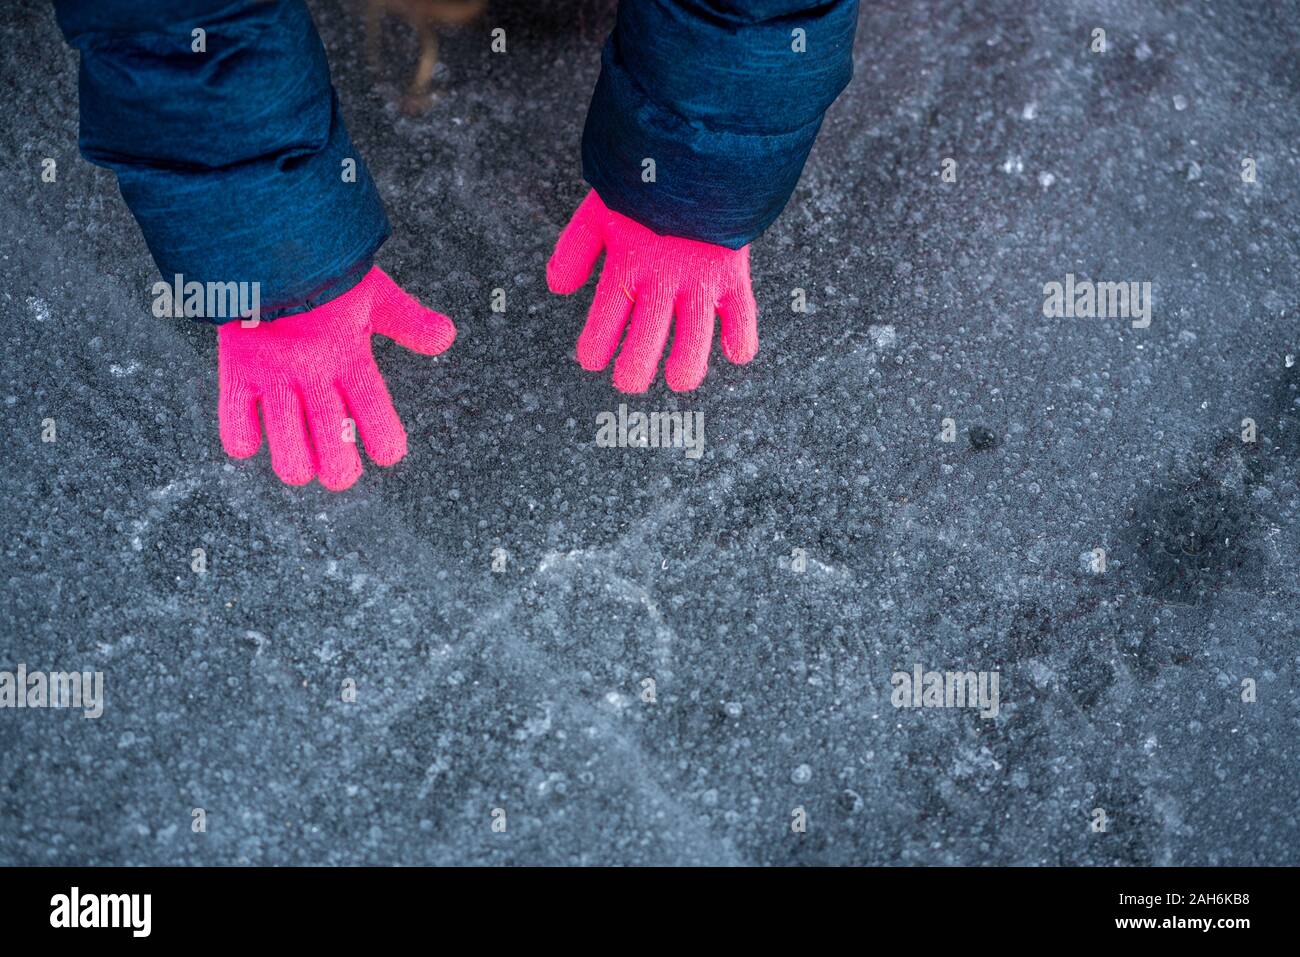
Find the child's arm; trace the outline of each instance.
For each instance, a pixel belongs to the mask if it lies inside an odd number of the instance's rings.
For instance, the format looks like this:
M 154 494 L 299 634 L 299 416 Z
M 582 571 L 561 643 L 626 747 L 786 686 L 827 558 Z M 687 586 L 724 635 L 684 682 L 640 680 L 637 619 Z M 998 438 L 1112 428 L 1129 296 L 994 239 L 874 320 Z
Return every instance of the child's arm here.
M 164 280 L 181 273 L 186 281 L 259 282 L 262 319 L 302 311 L 342 293 L 360 281 L 389 232 L 388 221 L 372 181 L 343 124 L 320 40 L 302 0 L 56 0 L 56 13 L 67 40 L 80 51 L 80 147 L 87 160 L 114 169 L 124 199 L 137 220 Z M 346 160 L 355 162 L 356 176 L 344 178 Z M 204 316 L 217 324 L 229 317 Z
M 732 361 L 747 362 L 757 349 L 756 310 L 749 281 L 748 246 L 780 213 L 795 186 L 827 108 L 851 78 L 857 0 L 660 0 L 620 3 L 617 24 L 603 51 L 602 67 L 583 135 L 583 172 L 594 191 L 562 235 L 547 271 L 552 290 L 570 293 L 583 284 L 603 248 L 607 258 L 577 354 L 584 367 L 598 370 L 609 363 L 631 318 L 626 340 L 615 367 L 614 384 L 625 391 L 643 392 L 654 379 L 674 312 L 678 331 L 664 371 L 670 388 L 691 389 L 700 383 L 707 368 L 715 307 L 722 320 L 723 349 Z
M 375 461 L 390 465 L 406 452 L 405 435 L 371 354 L 370 335 L 378 332 L 428 354 L 447 348 L 455 334 L 450 319 L 422 308 L 372 264 L 390 230 L 377 191 L 344 126 L 319 37 L 302 0 L 55 0 L 59 24 L 80 55 L 81 150 L 89 161 L 111 168 L 165 281 L 182 295 L 168 297 L 170 311 L 219 325 L 220 432 L 225 449 L 233 456 L 253 455 L 260 445 L 259 406 L 266 428 L 274 471 L 285 481 L 298 485 L 316 476 L 330 488 L 346 488 L 360 475 L 357 432 Z M 261 323 L 236 322 L 251 303 Z
M 601 73 L 589 109 L 582 146 L 584 176 L 608 207 L 661 234 L 684 237 L 738 249 L 752 241 L 777 217 L 793 191 L 827 109 L 850 80 L 858 0 L 658 0 L 654 2 L 620 2 L 616 27 L 603 49 Z M 646 159 L 654 160 L 654 180 L 645 179 Z

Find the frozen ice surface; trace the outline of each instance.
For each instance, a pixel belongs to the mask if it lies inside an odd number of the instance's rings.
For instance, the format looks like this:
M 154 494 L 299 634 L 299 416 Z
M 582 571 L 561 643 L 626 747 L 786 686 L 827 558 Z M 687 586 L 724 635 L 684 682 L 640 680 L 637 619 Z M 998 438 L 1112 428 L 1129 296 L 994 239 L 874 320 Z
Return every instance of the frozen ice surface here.
M 892 325 L 869 325 L 868 332 L 876 348 L 882 350 L 893 348 L 897 342 L 897 329 Z
M 762 349 L 747 369 L 716 359 L 700 392 L 625 398 L 571 360 L 589 294 L 549 296 L 543 274 L 551 242 L 582 195 L 578 144 L 611 3 L 493 4 L 511 53 L 491 56 L 484 23 L 445 38 L 441 96 L 424 118 L 393 106 L 415 52 L 409 33 L 392 24 L 385 68 L 371 74 L 353 5 L 313 3 L 353 137 L 380 184 L 396 228 L 380 264 L 461 329 L 455 348 L 434 362 L 378 340 L 376 352 L 410 436 L 409 458 L 340 495 L 279 485 L 265 458 L 230 462 L 218 443 L 213 333 L 149 315 L 153 265 L 110 175 L 76 158 L 76 57 L 62 46 L 48 4 L 21 5 L 0 23 L 3 72 L 0 319 L 4 441 L 0 669 L 103 670 L 106 711 L 94 721 L 63 711 L 0 711 L 0 860 L 25 863 L 955 863 L 1300 864 L 1300 724 L 1295 671 L 1300 648 L 1300 369 L 1295 368 L 1300 144 L 1295 5 L 975 0 L 864 3 L 855 83 L 832 109 L 789 209 L 752 250 Z M 635 410 L 704 412 L 706 453 L 595 447 L 596 415 L 623 402 Z M 1000 714 L 892 706 L 891 675 L 915 668 L 1000 672 Z M 1153 320 L 1044 318 L 1042 286 L 1078 278 L 1153 283 Z M 1108 53 L 1088 52 L 1092 22 L 1109 27 Z M 1105 547 L 1106 572 L 1086 571 L 1079 556 Z M 815 311 L 792 313 L 792 289 L 805 288 Z M 38 181 L 44 156 L 58 158 L 57 184 Z M 997 441 L 978 451 L 967 438 L 978 425 Z M 507 289 L 508 313 L 490 312 L 495 287 Z M 938 176 L 944 157 L 957 159 L 956 183 Z M 1088 828 L 1098 806 L 1111 824 L 1103 835 Z M 791 832 L 793 808 L 806 809 L 807 832 Z

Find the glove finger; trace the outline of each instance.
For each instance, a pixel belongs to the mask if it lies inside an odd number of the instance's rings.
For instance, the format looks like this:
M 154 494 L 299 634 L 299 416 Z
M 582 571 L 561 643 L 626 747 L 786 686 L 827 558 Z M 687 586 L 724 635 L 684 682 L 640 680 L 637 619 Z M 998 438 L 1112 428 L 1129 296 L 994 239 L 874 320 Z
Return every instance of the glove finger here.
M 547 282 L 551 292 L 559 294 L 571 294 L 586 283 L 603 247 L 603 240 L 594 223 L 584 212 L 584 204 L 561 233 L 547 265 Z
M 261 444 L 261 429 L 257 413 L 257 397 L 251 390 L 241 385 L 229 382 L 222 382 L 219 392 L 218 410 L 219 432 L 223 447 L 228 455 L 237 458 L 246 458 L 255 455 Z
M 689 391 L 698 387 L 705 377 L 714 333 L 714 306 L 712 298 L 701 288 L 697 287 L 679 297 L 675 308 L 676 316 L 673 345 L 668 359 L 665 363 L 665 380 L 673 391 Z
M 638 298 L 634 308 L 627 336 L 615 364 L 613 381 L 616 388 L 623 392 L 638 393 L 646 391 L 654 380 L 670 329 L 672 314 L 672 297 L 653 286 L 648 292 Z
M 349 421 L 341 398 L 331 384 L 319 383 L 304 394 L 304 401 L 306 416 L 317 465 L 317 475 L 322 485 L 331 491 L 341 491 L 353 485 L 362 473 L 362 466 L 356 446 L 356 426 L 354 421 Z
M 624 331 L 633 303 L 616 272 L 609 268 L 607 263 L 600 276 L 586 323 L 577 343 L 577 358 L 582 367 L 590 372 L 604 369 L 613 357 Z
M 425 355 L 437 355 L 449 348 L 456 336 L 455 326 L 449 317 L 423 306 L 375 267 L 385 281 L 373 307 L 372 318 L 372 331 L 394 340 L 404 347 Z
M 407 450 L 407 436 L 393 405 L 388 389 L 378 369 L 372 362 L 368 367 L 359 367 L 341 381 L 340 386 L 348 409 L 357 425 L 369 457 L 380 466 L 390 466 L 403 459 Z
M 302 405 L 297 393 L 288 385 L 280 385 L 266 392 L 261 400 L 273 470 L 282 481 L 291 485 L 302 485 L 310 482 L 316 472 L 308 440 Z
M 742 285 L 733 287 L 724 294 L 718 304 L 718 312 L 721 319 L 721 338 L 724 353 L 731 362 L 738 364 L 748 363 L 758 351 L 757 319 L 757 305 L 747 278 Z

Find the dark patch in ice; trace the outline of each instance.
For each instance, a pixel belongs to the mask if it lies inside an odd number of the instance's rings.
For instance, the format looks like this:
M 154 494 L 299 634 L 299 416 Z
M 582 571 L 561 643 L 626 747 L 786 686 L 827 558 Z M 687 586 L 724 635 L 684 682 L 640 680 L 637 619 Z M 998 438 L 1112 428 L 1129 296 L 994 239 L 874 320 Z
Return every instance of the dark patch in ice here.
M 969 432 L 969 440 L 972 448 L 978 451 L 988 450 L 994 448 L 998 441 L 996 433 L 986 426 L 977 424 L 970 427 Z
M 1150 492 L 1136 508 L 1130 521 L 1129 542 L 1142 567 L 1141 584 L 1145 593 L 1164 601 L 1199 605 L 1219 590 L 1232 587 L 1259 588 L 1257 541 L 1259 530 L 1252 493 L 1259 483 L 1259 463 L 1249 446 L 1230 436 L 1217 443 L 1205 457 L 1177 465 L 1172 475 Z

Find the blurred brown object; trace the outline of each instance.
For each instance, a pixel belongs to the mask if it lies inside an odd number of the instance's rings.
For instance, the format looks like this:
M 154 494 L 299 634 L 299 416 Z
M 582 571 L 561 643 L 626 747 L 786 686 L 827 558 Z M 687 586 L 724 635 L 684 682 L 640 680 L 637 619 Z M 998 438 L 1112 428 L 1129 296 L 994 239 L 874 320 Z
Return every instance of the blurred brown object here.
M 487 5 L 487 0 L 367 0 L 367 51 L 372 66 L 378 67 L 381 28 L 384 15 L 389 14 L 399 17 L 415 29 L 419 43 L 420 52 L 416 70 L 402 103 L 404 110 L 409 113 L 419 113 L 428 108 L 433 74 L 438 61 L 438 28 L 467 24 L 482 14 Z

